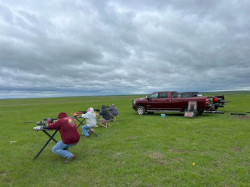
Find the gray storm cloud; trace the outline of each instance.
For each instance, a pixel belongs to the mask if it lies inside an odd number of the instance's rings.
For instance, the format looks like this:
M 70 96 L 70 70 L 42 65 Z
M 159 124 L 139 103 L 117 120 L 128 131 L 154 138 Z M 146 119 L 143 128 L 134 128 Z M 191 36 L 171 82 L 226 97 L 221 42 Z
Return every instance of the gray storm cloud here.
M 123 0 L 117 1 L 65 1 L 57 1 L 53 0 L 45 3 L 37 1 L 22 1 L 2 0 L 0 4 L 0 88 L 1 92 L 0 98 L 17 97 L 42 97 L 92 95 L 142 94 L 160 90 L 195 91 L 244 90 L 250 90 L 250 49 L 249 45 L 250 41 L 249 31 L 250 27 L 250 2 L 246 0 L 240 1 L 201 1 L 197 0 L 181 1 L 143 1 L 139 0 L 129 3 Z

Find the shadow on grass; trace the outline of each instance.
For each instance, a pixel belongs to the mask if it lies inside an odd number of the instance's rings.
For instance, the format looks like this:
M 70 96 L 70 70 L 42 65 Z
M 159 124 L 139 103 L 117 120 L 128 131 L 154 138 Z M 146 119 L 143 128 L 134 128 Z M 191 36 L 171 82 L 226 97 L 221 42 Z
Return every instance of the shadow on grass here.
M 167 118 L 167 116 L 180 117 L 184 117 L 184 112 L 174 113 L 160 113 L 156 112 L 158 113 L 151 113 L 143 115 L 140 115 L 143 116 L 161 116 L 161 114 L 165 114 L 166 116 Z M 216 115 L 221 115 L 223 114 L 218 114 L 206 113 L 201 114 L 203 115 L 199 115 L 195 117 L 200 117 L 204 116 L 208 117 Z M 141 116 L 137 114 L 138 113 L 133 113 L 133 117 L 134 116 Z
M 164 114 L 162 113 L 153 113 L 142 115 L 138 115 L 137 113 L 133 113 L 133 116 L 161 116 L 161 114 Z M 184 112 L 179 112 L 181 113 L 163 113 L 167 115 L 165 116 L 184 116 Z

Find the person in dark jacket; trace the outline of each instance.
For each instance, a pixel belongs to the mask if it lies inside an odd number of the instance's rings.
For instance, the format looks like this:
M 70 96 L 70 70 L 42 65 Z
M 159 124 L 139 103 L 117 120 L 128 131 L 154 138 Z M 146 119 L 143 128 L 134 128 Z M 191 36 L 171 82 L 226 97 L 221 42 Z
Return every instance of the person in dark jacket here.
M 61 137 L 62 140 L 60 141 L 53 147 L 52 152 L 66 158 L 67 160 L 64 162 L 68 162 L 76 158 L 77 157 L 73 154 L 69 152 L 69 147 L 76 145 L 79 142 L 80 138 L 80 134 L 78 133 L 77 126 L 74 120 L 74 119 L 71 118 L 67 116 L 67 113 L 62 112 L 58 114 L 58 119 L 54 124 L 51 119 L 48 119 L 48 124 L 47 128 L 50 129 L 59 129 L 59 130 Z
M 111 104 L 111 105 L 108 109 L 111 114 L 111 116 L 114 120 L 118 115 L 118 111 L 115 105 L 113 104 Z
M 104 105 L 102 105 L 102 109 L 99 114 L 100 115 L 103 117 L 98 120 L 101 125 L 105 127 L 105 124 L 111 120 L 111 115 L 106 106 Z

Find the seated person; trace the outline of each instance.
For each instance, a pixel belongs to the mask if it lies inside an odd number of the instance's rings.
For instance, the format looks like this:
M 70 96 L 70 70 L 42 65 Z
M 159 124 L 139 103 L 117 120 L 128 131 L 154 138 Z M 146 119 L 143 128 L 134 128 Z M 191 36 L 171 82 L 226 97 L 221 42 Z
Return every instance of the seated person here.
M 118 111 L 115 105 L 113 103 L 108 109 L 111 114 L 111 116 L 112 118 L 118 116 Z
M 86 137 L 90 137 L 89 136 L 88 130 L 91 128 L 96 127 L 97 122 L 96 121 L 96 113 L 95 115 L 94 110 L 93 108 L 89 108 L 87 113 L 84 114 L 84 112 L 81 117 L 86 119 L 86 125 L 83 125 L 82 127 L 83 133 L 82 135 Z
M 104 126 L 105 124 L 106 123 L 111 120 L 111 115 L 109 111 L 108 110 L 105 105 L 102 105 L 102 109 L 99 114 L 100 115 L 103 117 L 98 120 L 101 125 Z

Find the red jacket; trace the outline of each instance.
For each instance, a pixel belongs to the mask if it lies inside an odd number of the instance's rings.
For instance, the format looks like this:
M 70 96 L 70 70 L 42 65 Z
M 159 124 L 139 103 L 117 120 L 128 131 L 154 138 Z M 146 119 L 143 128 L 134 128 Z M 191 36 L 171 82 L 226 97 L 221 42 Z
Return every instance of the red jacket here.
M 74 120 L 75 119 L 73 119 L 69 117 L 65 117 L 58 120 L 57 122 L 53 123 L 51 122 L 53 121 L 48 121 L 48 128 L 51 129 L 59 129 L 59 131 L 61 135 L 62 142 L 65 144 L 74 144 L 78 142 L 80 138 L 80 136 L 78 132 L 76 124 Z

